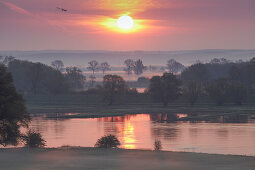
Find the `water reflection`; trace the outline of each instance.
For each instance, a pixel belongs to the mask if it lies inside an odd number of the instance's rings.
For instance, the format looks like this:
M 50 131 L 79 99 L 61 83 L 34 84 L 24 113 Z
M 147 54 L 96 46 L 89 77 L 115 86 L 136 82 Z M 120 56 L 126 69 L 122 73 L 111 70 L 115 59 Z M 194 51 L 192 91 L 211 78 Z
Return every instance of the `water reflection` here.
M 154 121 L 155 122 L 175 122 L 179 119 L 181 118 L 185 118 L 189 115 L 185 114 L 153 114 L 151 115 L 150 116 L 150 120 Z
M 210 116 L 204 115 L 202 118 L 198 116 L 192 116 L 185 114 L 178 114 L 174 115 L 168 114 L 156 114 L 152 115 L 146 114 L 142 114 L 138 115 L 130 115 L 110 117 L 89 119 L 47 119 L 44 117 L 34 117 L 32 123 L 32 127 L 41 132 L 47 142 L 47 147 L 58 147 L 63 145 L 82 146 L 87 146 L 92 147 L 101 136 L 108 134 L 115 134 L 120 140 L 123 148 L 132 149 L 153 149 L 154 140 L 157 139 L 162 142 L 163 150 L 178 151 L 188 151 L 209 153 L 232 154 L 238 154 L 255 155 L 255 142 L 255 120 L 253 116 L 243 115 L 236 115 Z

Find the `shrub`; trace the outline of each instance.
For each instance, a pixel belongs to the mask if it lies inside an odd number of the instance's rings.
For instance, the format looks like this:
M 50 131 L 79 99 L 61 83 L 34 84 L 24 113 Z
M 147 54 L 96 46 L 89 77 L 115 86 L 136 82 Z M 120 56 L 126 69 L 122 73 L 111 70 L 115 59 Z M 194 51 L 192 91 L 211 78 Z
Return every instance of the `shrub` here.
M 43 139 L 40 133 L 37 133 L 33 131 L 29 130 L 26 135 L 22 137 L 22 138 L 24 142 L 26 147 L 33 148 L 40 148 L 45 146 L 46 145 L 46 141 Z
M 95 147 L 104 148 L 117 148 L 120 144 L 120 142 L 116 136 L 112 135 L 107 135 L 105 136 L 104 136 L 99 139 L 98 140 L 96 144 L 95 143 Z
M 162 149 L 162 145 L 160 140 L 155 140 L 154 145 L 154 150 L 157 151 L 161 150 Z

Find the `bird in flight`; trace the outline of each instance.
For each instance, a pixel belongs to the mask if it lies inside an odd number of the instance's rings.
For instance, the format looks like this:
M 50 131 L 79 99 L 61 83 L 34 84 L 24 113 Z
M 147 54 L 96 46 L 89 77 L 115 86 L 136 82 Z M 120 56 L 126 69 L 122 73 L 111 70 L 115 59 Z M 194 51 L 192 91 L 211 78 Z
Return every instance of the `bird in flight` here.
M 56 6 L 57 9 L 62 11 L 63 12 L 67 12 L 68 10 L 63 8 L 57 7 Z

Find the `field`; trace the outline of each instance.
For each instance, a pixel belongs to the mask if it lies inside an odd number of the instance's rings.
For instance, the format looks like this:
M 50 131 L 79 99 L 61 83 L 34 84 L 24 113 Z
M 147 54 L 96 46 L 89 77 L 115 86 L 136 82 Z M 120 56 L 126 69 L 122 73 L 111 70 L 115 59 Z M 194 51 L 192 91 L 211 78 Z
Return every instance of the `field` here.
M 167 107 L 163 107 L 162 103 L 152 103 L 149 99 L 136 97 L 119 103 L 111 106 L 107 105 L 107 103 L 103 102 L 100 96 L 84 95 L 70 95 L 44 96 L 26 96 L 27 106 L 29 113 L 34 114 L 45 114 L 49 115 L 54 116 L 59 113 L 81 113 L 77 115 L 69 115 L 66 117 L 93 117 L 110 116 L 128 114 L 137 114 L 146 113 L 150 114 L 157 113 L 175 113 L 198 114 L 226 114 L 230 113 L 243 114 L 255 114 L 255 109 L 254 105 L 250 104 L 245 104 L 241 106 L 236 106 L 232 104 L 227 104 L 223 106 L 216 106 L 215 104 L 206 102 L 205 104 L 201 102 L 193 107 L 183 101 L 179 101 L 176 103 L 171 104 Z
M 167 152 L 159 152 L 140 150 L 107 149 L 87 148 L 82 148 L 78 147 L 74 148 L 66 147 L 62 148 L 54 149 L 46 148 L 48 149 L 27 149 L 23 148 L 11 149 L 1 149 L 0 155 L 1 159 L 0 158 L 1 169 L 43 169 L 120 169 L 176 169 L 180 170 L 187 169 L 205 170 L 203 169 L 211 170 L 218 169 L 218 170 L 225 169 L 238 170 L 242 169 L 249 170 L 253 170 L 255 166 L 255 157 L 240 156 L 220 155 L 209 154 L 189 153 Z

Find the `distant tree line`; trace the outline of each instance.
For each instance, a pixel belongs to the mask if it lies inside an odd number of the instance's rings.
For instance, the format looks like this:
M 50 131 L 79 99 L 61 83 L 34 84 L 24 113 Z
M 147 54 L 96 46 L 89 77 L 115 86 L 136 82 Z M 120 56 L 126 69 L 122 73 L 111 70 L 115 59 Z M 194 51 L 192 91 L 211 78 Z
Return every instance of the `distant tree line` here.
M 245 62 L 244 61 L 232 62 L 223 58 L 218 59 L 213 59 L 208 63 L 204 63 L 198 62 L 188 67 L 186 67 L 180 63 L 172 59 L 167 62 L 166 67 L 167 71 L 161 76 L 154 76 L 150 78 L 142 76 L 138 78 L 137 83 L 146 88 L 145 93 L 138 93 L 136 89 L 129 88 L 130 82 L 126 82 L 123 78 L 117 75 L 112 75 L 106 74 L 111 68 L 107 62 L 99 63 L 94 60 L 89 62 L 87 67 L 92 73 L 89 78 L 92 84 L 85 94 L 101 94 L 103 99 L 110 105 L 116 102 L 120 102 L 123 97 L 126 101 L 131 95 L 149 97 L 156 102 L 160 102 L 165 106 L 180 99 L 184 99 L 192 106 L 202 98 L 206 98 L 206 100 L 211 101 L 218 105 L 222 105 L 226 103 L 232 103 L 240 105 L 245 102 L 254 97 L 255 79 L 255 58 Z M 54 95 L 77 91 L 84 91 L 84 86 L 87 79 L 82 70 L 77 67 L 64 67 L 62 60 L 56 60 L 51 63 L 51 67 L 44 64 L 18 60 L 12 57 L 6 57 L 1 59 L 2 63 L 8 66 L 8 70 L 12 73 L 15 87 L 21 92 L 25 93 L 40 94 L 50 94 Z M 124 61 L 125 66 L 124 70 L 128 75 L 132 74 L 141 75 L 147 68 L 140 59 L 135 61 L 128 59 Z M 103 81 L 94 88 L 95 72 L 101 70 L 104 75 Z
M 154 76 L 148 80 L 144 77 L 140 77 L 139 80 L 144 82 L 149 81 L 149 85 L 148 89 L 145 93 L 149 96 L 156 102 L 161 102 L 165 106 L 181 98 L 185 99 L 190 105 L 194 105 L 200 97 L 204 97 L 218 105 L 222 105 L 226 103 L 232 103 L 237 105 L 241 105 L 248 100 L 248 96 L 251 95 L 254 99 L 255 77 L 255 57 L 251 60 L 246 62 L 239 62 L 235 63 L 222 59 L 216 62 L 215 58 L 212 62 L 206 64 L 198 63 L 184 69 L 180 75 L 174 75 L 174 71 L 165 73 L 161 76 Z M 118 93 L 113 91 L 119 89 L 125 89 L 126 86 L 124 81 L 121 77 L 113 75 L 107 75 L 107 79 L 104 79 L 104 85 L 100 88 L 110 93 L 108 94 L 119 94 L 119 96 L 126 93 Z M 116 85 L 116 80 L 121 80 L 121 88 Z M 114 103 L 109 100 L 113 95 L 108 95 L 109 104 Z M 123 91 L 130 94 L 131 91 L 127 89 Z
M 15 87 L 20 91 L 24 93 L 31 93 L 35 95 L 40 94 L 51 94 L 55 95 L 65 93 L 72 89 L 72 90 L 83 89 L 84 81 L 85 83 L 86 77 L 82 73 L 80 69 L 76 67 L 68 67 L 65 69 L 65 73 L 61 72 L 64 69 L 62 64 L 60 62 L 56 62 L 52 63 L 53 67 L 51 67 L 41 63 L 36 63 L 14 59 L 8 63 L 8 70 L 12 73 L 14 81 Z

